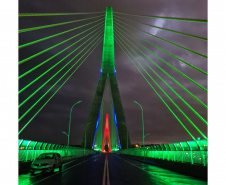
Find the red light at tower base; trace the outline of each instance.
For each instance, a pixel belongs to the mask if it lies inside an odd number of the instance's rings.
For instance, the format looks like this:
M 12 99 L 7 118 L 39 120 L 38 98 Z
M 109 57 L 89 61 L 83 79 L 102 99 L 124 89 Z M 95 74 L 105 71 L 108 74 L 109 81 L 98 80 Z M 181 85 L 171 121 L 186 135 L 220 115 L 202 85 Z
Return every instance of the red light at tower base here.
M 110 134 L 109 127 L 108 114 L 106 114 L 106 120 L 104 134 L 103 140 L 102 147 L 101 151 L 104 152 L 105 151 L 106 153 L 105 149 L 106 137 L 108 141 L 108 147 L 109 145 L 108 150 L 108 152 L 111 152 L 112 151 L 111 147 Z

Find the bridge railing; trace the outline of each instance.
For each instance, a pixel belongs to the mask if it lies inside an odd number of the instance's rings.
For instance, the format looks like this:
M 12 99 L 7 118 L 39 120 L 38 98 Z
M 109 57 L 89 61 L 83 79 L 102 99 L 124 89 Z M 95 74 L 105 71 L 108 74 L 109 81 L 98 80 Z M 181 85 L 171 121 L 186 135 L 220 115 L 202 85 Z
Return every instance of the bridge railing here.
M 19 161 L 32 161 L 36 158 L 43 153 L 50 153 L 55 152 L 59 153 L 62 157 L 67 157 L 80 156 L 93 154 L 97 153 L 96 151 L 82 148 L 69 146 L 54 144 L 27 140 L 19 139 L 18 141 L 18 145 L 19 153 L 18 151 L 19 157 Z
M 143 157 L 147 157 L 164 160 L 179 162 L 186 163 L 197 164 L 201 165 L 206 166 L 208 162 L 208 152 L 207 148 L 208 145 L 206 140 L 201 140 L 199 141 L 191 141 L 176 143 L 170 144 L 154 145 L 143 147 L 134 148 L 126 149 L 118 151 L 118 153 L 123 154 L 136 156 Z

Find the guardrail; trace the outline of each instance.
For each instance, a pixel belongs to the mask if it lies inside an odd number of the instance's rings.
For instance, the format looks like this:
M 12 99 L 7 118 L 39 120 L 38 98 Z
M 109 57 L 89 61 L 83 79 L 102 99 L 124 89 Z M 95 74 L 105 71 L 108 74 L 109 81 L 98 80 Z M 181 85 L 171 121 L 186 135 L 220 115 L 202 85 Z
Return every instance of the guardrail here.
M 201 140 L 199 141 L 189 141 L 169 144 L 155 145 L 143 147 L 126 149 L 118 151 L 117 153 L 136 156 L 144 157 L 148 157 L 152 158 L 165 160 L 178 162 L 195 164 L 199 164 L 205 166 L 207 165 L 208 161 L 208 144 L 206 140 Z
M 96 151 L 82 148 L 69 146 L 63 145 L 54 144 L 27 140 L 19 139 L 18 142 L 19 157 L 19 161 L 32 161 L 40 155 L 40 154 L 45 153 L 49 153 L 56 152 L 60 154 L 62 157 L 79 156 L 77 157 L 81 156 L 93 154 L 97 153 Z

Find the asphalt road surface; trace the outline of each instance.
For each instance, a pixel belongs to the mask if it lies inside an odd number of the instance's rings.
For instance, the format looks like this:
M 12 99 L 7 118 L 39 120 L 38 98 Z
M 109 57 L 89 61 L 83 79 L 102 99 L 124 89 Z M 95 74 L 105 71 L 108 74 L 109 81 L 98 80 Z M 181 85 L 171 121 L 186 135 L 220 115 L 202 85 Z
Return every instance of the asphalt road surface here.
M 19 185 L 74 185 L 203 185 L 208 183 L 206 181 L 202 181 L 190 176 L 182 175 L 178 173 L 168 170 L 154 166 L 131 159 L 126 158 L 115 154 L 99 154 L 93 156 L 89 158 L 83 158 L 74 160 L 64 164 L 61 172 L 57 169 L 52 173 L 47 173 L 36 172 L 35 175 L 25 174 L 19 176 Z

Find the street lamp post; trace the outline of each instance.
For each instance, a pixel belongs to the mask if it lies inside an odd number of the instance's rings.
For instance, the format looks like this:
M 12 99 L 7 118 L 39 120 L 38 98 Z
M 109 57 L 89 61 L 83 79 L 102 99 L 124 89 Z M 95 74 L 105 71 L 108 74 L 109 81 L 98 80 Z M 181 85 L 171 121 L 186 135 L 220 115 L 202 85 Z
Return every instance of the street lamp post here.
M 87 126 L 92 122 L 88 122 L 90 123 L 87 123 L 85 130 L 85 142 L 84 149 L 84 153 L 85 155 L 86 143 L 86 136 Z
M 63 133 L 66 135 L 67 135 L 68 139 L 67 146 L 69 146 L 69 142 L 70 132 L 71 118 L 71 115 L 73 107 L 77 104 L 82 102 L 83 101 L 79 101 L 74 104 L 73 105 L 71 108 L 70 112 L 69 125 L 68 133 L 62 132 Z
M 142 120 L 143 134 L 143 147 L 145 147 L 144 140 L 144 136 L 145 138 L 144 133 L 144 126 L 143 113 L 143 109 L 141 105 L 136 101 L 133 102 L 137 104 L 140 106 L 142 113 Z
M 127 126 L 124 122 L 121 124 L 125 125 L 127 132 L 127 150 L 128 148 L 128 127 Z

